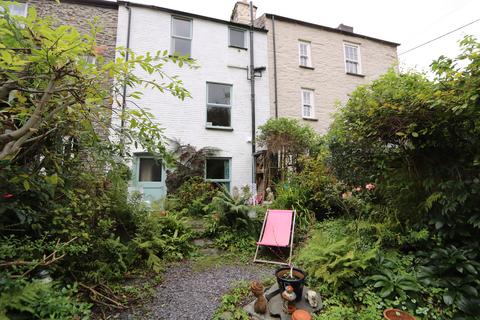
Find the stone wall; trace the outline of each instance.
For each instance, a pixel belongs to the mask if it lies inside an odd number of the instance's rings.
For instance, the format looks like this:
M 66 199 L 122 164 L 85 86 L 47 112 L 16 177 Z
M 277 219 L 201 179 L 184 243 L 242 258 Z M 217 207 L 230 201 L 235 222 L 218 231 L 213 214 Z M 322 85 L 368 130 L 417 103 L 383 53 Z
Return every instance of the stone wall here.
M 309 26 L 279 19 L 275 19 L 277 62 L 278 113 L 279 117 L 287 117 L 299 119 L 304 123 L 311 125 L 317 132 L 325 133 L 332 121 L 332 115 L 336 110 L 337 103 L 345 104 L 349 95 L 357 86 L 366 84 L 383 74 L 391 67 L 397 63 L 397 54 L 396 45 L 385 42 Z M 346 74 L 343 44 L 346 42 L 357 44 L 360 48 L 362 76 Z M 256 20 L 263 22 L 268 32 L 270 104 L 272 118 L 275 114 L 273 46 L 272 20 L 263 16 Z M 314 90 L 314 119 L 305 119 L 302 116 L 301 88 Z M 299 67 L 299 40 L 311 42 L 311 51 L 312 69 Z
M 115 55 L 116 36 L 117 32 L 118 9 L 115 3 L 108 3 L 104 5 L 89 3 L 91 4 L 83 3 L 81 4 L 76 1 L 63 1 L 59 4 L 53 0 L 29 0 L 21 2 L 27 2 L 29 6 L 33 6 L 36 8 L 38 15 L 42 17 L 51 16 L 55 19 L 57 24 L 66 24 L 74 26 L 82 33 L 89 33 L 91 28 L 90 24 L 97 19 L 100 30 L 97 35 L 97 45 L 106 45 L 107 49 L 105 56 L 109 59 L 113 59 Z

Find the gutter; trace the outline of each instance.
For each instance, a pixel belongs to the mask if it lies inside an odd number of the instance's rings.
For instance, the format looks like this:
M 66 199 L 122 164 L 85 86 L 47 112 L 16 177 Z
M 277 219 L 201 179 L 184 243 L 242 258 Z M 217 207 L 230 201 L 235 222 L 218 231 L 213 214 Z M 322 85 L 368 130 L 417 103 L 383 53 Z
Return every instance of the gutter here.
M 255 121 L 255 91 L 254 56 L 254 28 L 253 9 L 253 5 L 251 0 L 250 3 L 250 16 L 251 20 L 250 33 L 250 73 L 251 95 L 251 116 L 252 126 L 251 131 L 252 129 L 251 135 L 252 135 L 251 139 L 252 147 L 252 184 L 256 184 L 256 173 L 255 154 L 256 147 L 255 134 L 255 128 L 256 130 Z
M 127 37 L 126 40 L 126 49 L 127 49 L 125 57 L 125 62 L 129 62 L 129 53 L 128 49 L 130 49 L 130 45 L 131 25 L 131 9 L 128 4 L 129 3 L 125 3 L 124 6 L 128 13 Z M 122 98 L 121 117 L 121 141 L 123 146 L 123 132 L 125 124 L 124 116 L 127 100 L 126 102 L 127 87 L 126 82 L 123 86 Z
M 275 115 L 275 119 L 278 119 L 278 98 L 277 77 L 277 70 L 276 51 L 276 47 L 275 26 L 275 16 L 272 15 L 271 19 L 272 21 L 272 28 L 273 48 L 273 58 L 274 68 L 273 73 L 274 71 L 274 95 Z
M 366 39 L 385 44 L 391 46 L 398 46 L 401 44 L 394 42 L 385 40 L 364 35 L 346 31 L 335 28 L 325 26 L 317 24 L 295 19 L 282 16 L 276 15 L 269 13 L 265 13 L 266 18 L 271 18 L 274 16 L 278 20 L 300 25 L 313 28 L 341 34 L 354 37 Z

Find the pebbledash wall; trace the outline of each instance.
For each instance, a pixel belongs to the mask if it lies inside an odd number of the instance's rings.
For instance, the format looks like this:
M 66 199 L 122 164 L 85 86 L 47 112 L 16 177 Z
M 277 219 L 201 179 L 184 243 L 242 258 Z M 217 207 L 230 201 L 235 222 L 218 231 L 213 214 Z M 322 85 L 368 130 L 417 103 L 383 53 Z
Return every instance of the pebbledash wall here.
M 107 49 L 105 55 L 107 59 L 111 59 L 115 57 L 115 52 L 118 18 L 117 14 L 118 6 L 116 2 L 105 1 L 101 0 L 62 0 L 59 4 L 54 0 L 29 0 L 27 1 L 19 1 L 35 7 L 39 16 L 44 17 L 50 16 L 54 18 L 57 24 L 66 24 L 74 26 L 83 34 L 89 33 L 91 28 L 90 24 L 96 20 L 100 30 L 97 35 L 97 44 L 106 46 Z
M 332 115 L 336 110 L 337 101 L 343 104 L 348 100 L 349 94 L 359 85 L 367 84 L 379 76 L 387 72 L 389 68 L 396 67 L 397 59 L 397 43 L 381 40 L 347 31 L 317 25 L 270 14 L 265 14 L 255 21 L 258 25 L 268 29 L 268 44 L 270 87 L 270 110 L 272 118 L 275 114 L 275 84 L 274 71 L 273 32 L 272 19 L 275 19 L 275 36 L 277 75 L 277 92 L 278 116 L 295 118 L 310 125 L 319 133 L 325 133 L 332 121 Z M 359 49 L 361 75 L 352 75 L 346 73 L 344 50 L 344 43 L 356 44 Z M 310 120 L 302 117 L 302 89 L 309 89 L 314 91 L 314 113 Z M 299 66 L 299 41 L 309 42 L 311 50 L 311 68 L 303 68 Z
M 191 57 L 196 60 L 200 68 L 196 69 L 180 68 L 172 64 L 166 64 L 164 70 L 168 75 L 178 75 L 193 97 L 182 101 L 168 94 L 148 89 L 142 90 L 144 94 L 140 101 L 141 105 L 149 108 L 164 131 L 166 137 L 179 139 L 183 144 L 190 144 L 198 148 L 209 146 L 219 148 L 218 157 L 231 159 L 230 186 L 252 185 L 252 173 L 251 116 L 250 89 L 250 82 L 247 78 L 247 69 L 250 51 L 248 26 L 244 26 L 247 49 L 229 47 L 229 26 L 242 27 L 241 25 L 184 12 L 157 7 L 124 2 L 119 3 L 117 46 L 126 46 L 128 19 L 128 11 L 125 6 L 129 6 L 131 11 L 130 47 L 137 55 L 160 50 L 167 50 L 171 52 L 172 41 L 171 37 L 172 17 L 183 17 L 192 20 Z M 227 130 L 207 128 L 207 81 L 232 85 L 231 129 Z M 256 78 L 256 127 L 264 123 L 269 117 L 268 68 L 260 77 Z M 255 67 L 267 66 L 267 33 L 263 30 L 255 30 L 254 35 L 254 43 Z M 134 150 L 135 153 L 143 150 Z

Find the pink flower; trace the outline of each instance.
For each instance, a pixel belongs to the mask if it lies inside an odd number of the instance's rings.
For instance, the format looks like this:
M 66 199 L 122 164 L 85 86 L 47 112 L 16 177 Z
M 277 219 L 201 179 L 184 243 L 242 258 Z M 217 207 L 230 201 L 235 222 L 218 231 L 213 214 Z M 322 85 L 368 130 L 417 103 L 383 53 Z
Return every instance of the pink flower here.
M 375 189 L 376 186 L 372 183 L 367 183 L 369 184 L 366 184 L 365 188 L 369 190 L 371 190 Z
M 10 199 L 14 197 L 14 195 L 9 193 L 5 193 L 7 194 L 3 194 L 2 197 L 4 199 Z
M 355 191 L 360 192 L 362 191 L 362 187 L 359 186 L 355 188 Z

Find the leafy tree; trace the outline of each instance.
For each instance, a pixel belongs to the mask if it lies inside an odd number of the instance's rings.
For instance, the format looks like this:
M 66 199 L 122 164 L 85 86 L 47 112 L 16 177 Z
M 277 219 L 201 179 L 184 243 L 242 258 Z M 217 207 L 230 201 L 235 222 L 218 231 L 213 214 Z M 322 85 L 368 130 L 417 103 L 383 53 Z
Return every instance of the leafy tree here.
M 272 155 L 277 155 L 278 167 L 280 174 L 280 180 L 284 181 L 289 168 L 295 172 L 298 171 L 298 157 L 311 151 L 318 145 L 318 136 L 310 126 L 302 125 L 295 119 L 283 118 L 277 119 L 270 119 L 263 125 L 259 127 L 260 132 L 257 137 L 258 146 L 267 148 L 267 159 L 271 159 Z
M 28 17 L 12 17 L 4 4 L 0 24 L 0 41 L 2 49 L 0 60 L 0 97 L 1 101 L 0 152 L 0 160 L 18 160 L 39 154 L 39 147 L 54 135 L 73 142 L 82 139 L 86 144 L 95 145 L 101 138 L 98 133 L 122 134 L 123 138 L 130 142 L 136 141 L 153 153 L 165 154 L 161 131 L 153 121 L 153 116 L 144 108 L 136 104 L 137 108 L 129 108 L 122 110 L 120 101 L 124 98 L 132 101 L 141 97 L 141 91 L 127 90 L 127 97 L 122 97 L 123 85 L 136 90 L 153 89 L 169 92 L 180 99 L 189 97 L 188 91 L 183 88 L 182 83 L 176 76 L 171 77 L 163 72 L 162 67 L 169 62 L 192 65 L 190 60 L 180 57 L 169 57 L 167 51 L 137 56 L 131 50 L 119 49 L 120 57 L 111 62 L 105 60 L 95 42 L 96 27 L 92 27 L 92 34 L 82 35 L 74 28 L 68 25 L 53 27 L 50 19 L 38 19 L 34 8 L 30 8 Z M 94 64 L 87 62 L 86 56 L 96 56 L 98 63 Z M 120 121 L 110 121 L 112 115 L 117 116 Z M 112 93 L 116 100 L 112 102 Z M 128 53 L 129 59 L 124 61 Z
M 180 79 L 163 73 L 163 67 L 168 63 L 193 67 L 195 63 L 184 57 L 169 57 L 167 51 L 140 55 L 126 49 L 119 49 L 117 58 L 111 61 L 102 56 L 102 49 L 95 44 L 97 29 L 94 25 L 90 34 L 82 35 L 75 28 L 66 25 L 54 27 L 51 20 L 38 18 L 34 8 L 29 8 L 28 17 L 12 17 L 7 9 L 10 2 L 1 2 L 0 15 L 0 244 L 0 297 L 0 318 L 21 315 L 30 319 L 87 317 L 90 306 L 77 303 L 76 290 L 87 293 L 95 303 L 122 309 L 128 301 L 116 296 L 104 284 L 109 281 L 119 279 L 135 267 L 146 266 L 158 271 L 161 259 L 183 257 L 190 250 L 188 229 L 176 217 L 161 217 L 144 206 L 138 198 L 129 196 L 126 185 L 131 173 L 125 163 L 130 144 L 140 146 L 157 156 L 168 157 L 161 128 L 138 100 L 144 90 L 159 90 L 183 99 L 190 96 Z M 40 272 L 46 272 L 54 281 L 50 286 L 37 283 Z M 96 63 L 89 63 L 85 56 L 96 56 Z M 3 297 L 14 297 L 11 303 L 3 303 Z M 124 98 L 128 103 L 127 108 L 121 108 Z M 124 85 L 128 95 L 122 96 Z
M 377 192 L 384 197 L 390 212 L 398 213 L 394 217 L 384 216 L 385 220 L 395 218 L 402 226 L 429 224 L 431 241 L 417 245 L 417 258 L 421 261 L 420 269 L 429 282 L 443 290 L 443 301 L 455 311 L 454 319 L 473 319 L 478 301 L 479 281 L 475 278 L 479 261 L 477 255 L 472 254 L 478 246 L 478 235 L 480 224 L 480 169 L 479 165 L 480 153 L 479 131 L 480 125 L 480 43 L 472 37 L 465 37 L 460 43 L 462 53 L 453 59 L 442 56 L 431 64 L 433 79 L 417 73 L 398 74 L 391 71 L 369 85 L 358 88 L 336 117 L 328 138 L 331 154 L 331 163 L 339 177 L 351 183 L 376 182 Z

